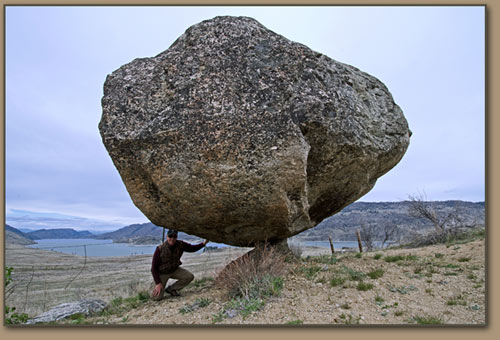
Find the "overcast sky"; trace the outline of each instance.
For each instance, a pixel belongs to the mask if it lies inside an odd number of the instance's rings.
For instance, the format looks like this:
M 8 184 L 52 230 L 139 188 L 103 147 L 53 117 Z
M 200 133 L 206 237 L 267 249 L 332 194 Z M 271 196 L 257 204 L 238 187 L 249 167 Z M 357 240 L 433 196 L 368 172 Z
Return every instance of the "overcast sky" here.
M 407 199 L 410 194 L 425 193 L 429 200 L 450 200 L 484 201 L 485 195 L 485 8 L 480 6 L 412 7 L 172 7 L 34 7 L 6 6 L 6 147 L 6 222 L 12 226 L 30 228 L 53 227 L 71 227 L 77 229 L 112 229 L 129 224 L 148 222 L 147 218 L 134 206 L 102 143 L 98 129 L 105 76 L 135 58 L 154 56 L 165 50 L 191 25 L 219 15 L 241 15 L 253 17 L 267 27 L 291 40 L 301 43 L 338 61 L 352 65 L 378 78 L 387 85 L 396 102 L 402 109 L 413 133 L 409 149 L 399 164 L 379 180 L 372 191 L 359 200 L 364 201 L 398 201 Z

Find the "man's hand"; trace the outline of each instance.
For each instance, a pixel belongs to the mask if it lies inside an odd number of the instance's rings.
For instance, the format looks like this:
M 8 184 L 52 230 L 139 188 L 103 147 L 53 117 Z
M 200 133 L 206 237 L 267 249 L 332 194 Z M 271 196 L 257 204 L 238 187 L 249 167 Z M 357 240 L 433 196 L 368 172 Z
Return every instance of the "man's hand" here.
M 153 291 L 153 297 L 159 297 L 161 293 L 164 288 L 162 284 L 163 283 L 157 283 Z
M 206 245 L 209 241 L 210 240 L 206 239 L 205 240 L 203 243 L 204 246 L 206 246 Z

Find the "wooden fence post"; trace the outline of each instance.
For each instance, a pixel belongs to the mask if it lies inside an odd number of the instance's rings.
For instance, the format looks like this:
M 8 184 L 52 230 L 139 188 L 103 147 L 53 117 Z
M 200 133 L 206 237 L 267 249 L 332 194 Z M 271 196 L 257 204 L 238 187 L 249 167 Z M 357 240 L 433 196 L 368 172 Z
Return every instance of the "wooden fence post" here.
M 332 255 L 335 253 L 333 244 L 331 236 L 329 236 L 329 239 L 331 251 Z
M 361 252 L 363 252 L 361 238 L 359 229 L 356 231 L 358 243 L 360 253 Z

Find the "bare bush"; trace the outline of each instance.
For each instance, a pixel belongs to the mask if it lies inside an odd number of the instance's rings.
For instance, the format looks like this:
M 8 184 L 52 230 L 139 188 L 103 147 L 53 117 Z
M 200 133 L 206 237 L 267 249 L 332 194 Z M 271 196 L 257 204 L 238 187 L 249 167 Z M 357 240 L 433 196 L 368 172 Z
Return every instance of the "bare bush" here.
M 361 233 L 360 231 L 362 241 L 367 250 L 369 251 L 373 250 L 374 246 L 374 242 L 375 232 L 376 234 L 375 228 L 373 225 L 369 225 L 365 223 L 362 223 L 361 228 Z
M 458 206 L 455 206 L 452 211 L 445 215 L 439 216 L 436 211 L 426 200 L 425 194 L 419 194 L 417 195 L 409 195 L 409 214 L 413 217 L 430 221 L 433 225 L 437 233 L 442 233 L 448 228 L 457 227 L 461 227 L 463 223 L 459 210 Z
M 418 247 L 434 244 L 442 243 L 446 243 L 460 238 L 467 234 L 469 229 L 474 228 L 474 225 L 467 224 L 460 210 L 460 206 L 456 203 L 450 212 L 438 214 L 428 201 L 426 203 L 425 195 L 420 194 L 415 196 L 409 195 L 409 214 L 413 217 L 430 221 L 434 226 L 434 231 L 425 235 L 415 235 L 408 244 L 411 246 Z
M 218 275 L 216 281 L 216 285 L 221 288 L 227 290 L 230 297 L 241 297 L 248 299 L 259 297 L 265 295 L 272 295 L 276 278 L 280 278 L 286 271 L 286 265 L 285 261 L 286 255 L 278 251 L 272 246 L 266 244 L 264 245 L 259 245 L 251 251 L 228 264 Z
M 462 241 L 473 240 L 484 236 L 484 226 L 480 226 L 473 229 L 469 228 L 452 228 L 446 229 L 442 232 L 438 232 L 434 231 L 425 235 L 416 234 L 411 238 L 408 239 L 404 246 L 408 248 L 422 247 L 436 244 L 453 243 Z
M 392 223 L 384 225 L 384 231 L 383 229 L 384 236 L 380 247 L 383 248 L 384 248 L 385 243 L 391 239 L 392 239 L 398 229 L 398 227 L 396 224 Z

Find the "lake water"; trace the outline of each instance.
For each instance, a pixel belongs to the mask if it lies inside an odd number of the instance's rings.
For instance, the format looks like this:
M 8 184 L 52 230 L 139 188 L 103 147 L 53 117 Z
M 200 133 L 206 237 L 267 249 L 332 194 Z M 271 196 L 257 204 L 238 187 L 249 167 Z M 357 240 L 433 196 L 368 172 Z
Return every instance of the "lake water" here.
M 334 246 L 334 250 L 340 250 L 343 248 L 352 248 L 359 249 L 358 242 L 356 241 L 341 241 L 335 242 L 334 240 L 333 244 Z M 312 246 L 330 248 L 330 243 L 327 241 L 303 241 L 299 242 L 304 246 Z M 379 247 L 381 246 L 381 242 L 374 241 L 373 243 L 374 247 Z M 365 245 L 363 243 L 363 249 L 366 249 Z M 390 244 L 386 243 L 386 246 Z
M 97 257 L 114 256 L 148 255 L 153 255 L 157 245 L 137 245 L 125 243 L 115 243 L 111 240 L 81 239 L 43 239 L 39 240 L 36 240 L 37 244 L 29 245 L 30 248 L 37 248 L 70 254 L 85 256 L 85 254 L 90 257 L 93 256 Z M 213 242 L 209 242 L 208 246 L 227 247 L 227 245 Z
M 143 255 L 152 255 L 158 245 L 136 245 L 125 243 L 114 243 L 110 240 L 82 239 L 43 239 L 41 240 L 36 240 L 37 244 L 29 245 L 29 247 L 50 250 L 64 253 L 84 256 L 85 254 L 90 257 L 120 256 Z M 340 250 L 344 247 L 357 249 L 358 245 L 357 241 L 346 241 L 344 242 L 334 242 L 334 246 L 335 250 Z M 317 241 L 302 241 L 300 242 L 293 242 L 305 246 L 312 246 L 330 248 L 329 242 Z M 220 243 L 210 242 L 207 246 L 216 247 L 228 247 L 228 245 Z

